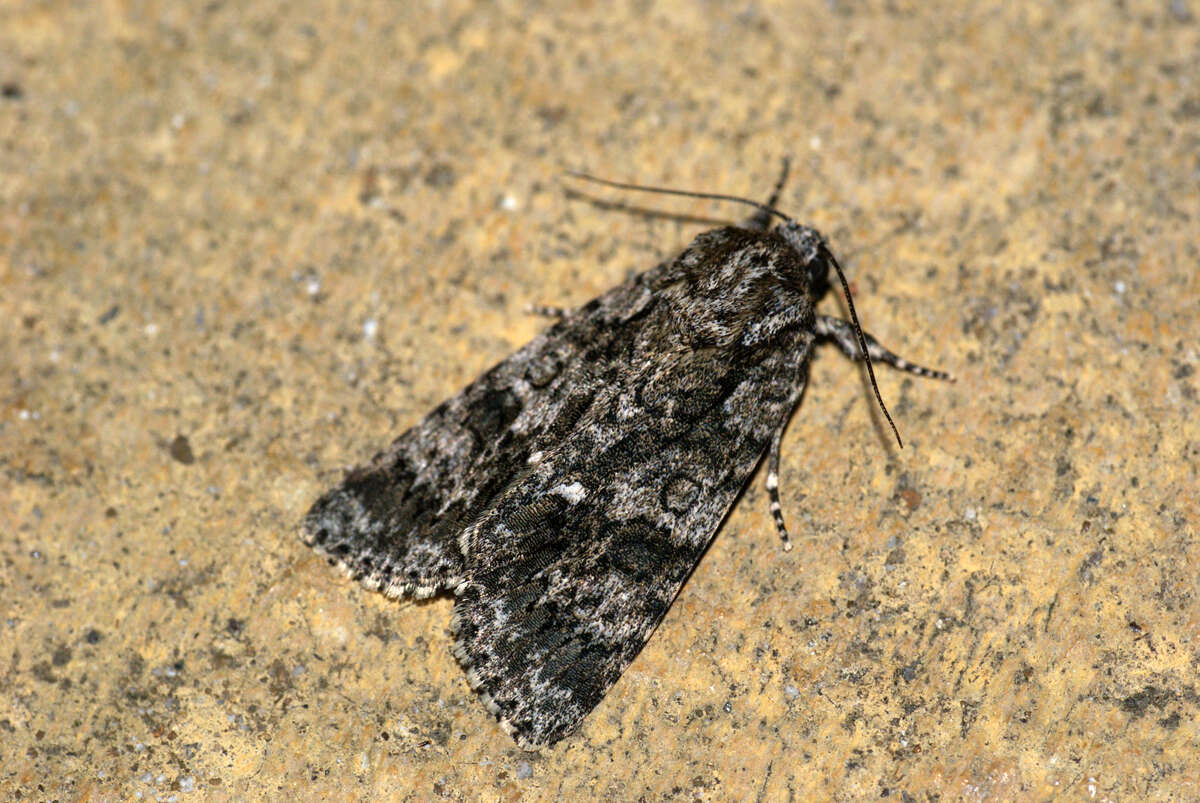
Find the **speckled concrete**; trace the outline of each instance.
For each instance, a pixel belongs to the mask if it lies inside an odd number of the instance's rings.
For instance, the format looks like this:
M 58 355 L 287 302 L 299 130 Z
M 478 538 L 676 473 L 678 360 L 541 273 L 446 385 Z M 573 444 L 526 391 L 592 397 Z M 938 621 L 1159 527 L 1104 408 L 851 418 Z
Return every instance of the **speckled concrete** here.
M 1199 378 L 1200 30 L 1195 2 L 1042 3 L 562 4 L 496 3 L 17 3 L 0 5 L 0 797 L 26 799 L 632 799 L 1195 799 L 1200 796 Z M 782 494 L 799 548 L 780 552 L 759 478 L 747 492 L 649 645 L 575 736 L 542 755 L 519 752 L 472 694 L 448 650 L 449 600 L 400 605 L 352 585 L 297 542 L 294 526 L 321 489 L 544 324 L 521 313 L 527 302 L 577 304 L 683 246 L 706 223 L 612 210 L 564 192 L 560 170 L 580 167 L 618 178 L 763 196 L 787 153 L 798 167 L 782 206 L 826 231 L 852 277 L 866 327 L 907 356 L 956 372 L 954 386 L 879 373 L 908 448 L 896 450 L 879 424 L 860 368 L 825 349 L 785 444 Z M 742 212 L 697 200 L 636 198 L 636 206 L 719 220 Z

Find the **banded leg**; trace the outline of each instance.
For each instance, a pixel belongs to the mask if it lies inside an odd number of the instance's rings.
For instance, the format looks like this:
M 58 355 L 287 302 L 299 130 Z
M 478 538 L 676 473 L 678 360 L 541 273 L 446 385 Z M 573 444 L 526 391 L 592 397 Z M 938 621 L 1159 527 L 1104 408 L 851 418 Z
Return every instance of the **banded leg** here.
M 862 356 L 854 327 L 850 322 L 832 316 L 818 315 L 816 321 L 815 332 L 817 336 L 834 342 L 845 355 L 855 360 L 861 360 Z M 873 362 L 887 364 L 902 371 L 919 376 L 950 381 L 954 381 L 954 377 L 947 372 L 926 368 L 905 360 L 884 347 L 871 335 L 864 332 L 868 353 Z
M 565 318 L 572 310 L 566 307 L 547 305 L 530 304 L 525 307 L 526 314 L 561 319 Z
M 769 447 L 766 486 L 770 502 L 770 510 L 785 551 L 790 551 L 793 546 L 783 518 L 781 503 L 778 487 L 782 437 L 787 423 L 787 419 L 775 430 Z

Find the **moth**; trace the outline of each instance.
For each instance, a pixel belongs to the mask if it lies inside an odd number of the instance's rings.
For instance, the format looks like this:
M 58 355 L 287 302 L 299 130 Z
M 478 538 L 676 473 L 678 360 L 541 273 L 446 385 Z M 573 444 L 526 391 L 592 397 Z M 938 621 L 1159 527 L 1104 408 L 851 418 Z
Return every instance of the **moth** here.
M 766 205 L 731 196 L 644 187 L 575 175 L 612 186 L 736 201 L 757 207 L 747 222 L 701 233 L 681 254 L 633 277 L 576 309 L 552 309 L 554 324 L 442 404 L 313 504 L 302 525 L 303 539 L 365 585 L 392 597 L 426 598 L 441 592 L 453 595 L 454 652 L 472 687 L 520 747 L 531 750 L 556 743 L 576 728 L 647 642 L 765 453 L 771 514 L 786 547 L 790 546 L 779 499 L 778 472 L 783 431 L 804 390 L 814 345 L 828 340 L 853 359 L 865 359 L 876 398 L 891 424 L 875 383 L 872 360 L 919 376 L 950 378 L 895 356 L 860 329 L 844 276 L 822 235 L 774 209 L 787 174 L 787 166 Z M 828 288 L 831 267 L 840 279 L 852 320 L 816 314 L 815 305 Z

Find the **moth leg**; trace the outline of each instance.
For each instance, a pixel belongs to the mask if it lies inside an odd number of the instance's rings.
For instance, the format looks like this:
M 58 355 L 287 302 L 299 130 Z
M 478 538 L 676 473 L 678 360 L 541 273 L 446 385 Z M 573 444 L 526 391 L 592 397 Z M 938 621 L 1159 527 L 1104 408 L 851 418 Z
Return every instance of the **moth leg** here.
M 758 231 L 767 231 L 772 221 L 772 214 L 764 209 L 759 209 L 742 224 L 742 228 Z M 789 157 L 784 157 L 781 174 L 775 185 L 771 195 L 764 205 L 768 207 L 775 207 L 790 170 L 790 161 Z
M 768 455 L 768 468 L 766 480 L 766 486 L 770 501 L 770 510 L 785 551 L 791 551 L 792 543 L 783 518 L 778 483 L 782 438 L 786 424 L 786 419 L 774 432 L 770 445 Z
M 566 317 L 571 312 L 571 308 L 548 305 L 529 304 L 525 308 L 526 314 L 562 319 Z
M 860 348 L 854 326 L 851 322 L 832 316 L 818 315 L 814 331 L 817 336 L 834 342 L 845 355 L 855 360 L 861 360 Z M 870 334 L 863 332 L 871 362 L 887 364 L 908 373 L 930 378 L 954 381 L 954 377 L 947 372 L 926 368 L 905 360 L 884 347 Z

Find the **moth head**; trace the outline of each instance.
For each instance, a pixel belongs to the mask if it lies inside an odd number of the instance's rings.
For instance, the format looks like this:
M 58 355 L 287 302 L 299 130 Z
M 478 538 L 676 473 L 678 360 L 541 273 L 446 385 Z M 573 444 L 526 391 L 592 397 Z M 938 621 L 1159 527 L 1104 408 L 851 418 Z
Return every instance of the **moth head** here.
M 830 258 L 828 248 L 822 235 L 814 229 L 790 219 L 778 225 L 775 230 L 798 256 L 808 275 L 808 283 L 809 293 L 818 299 L 829 287 L 829 275 Z

